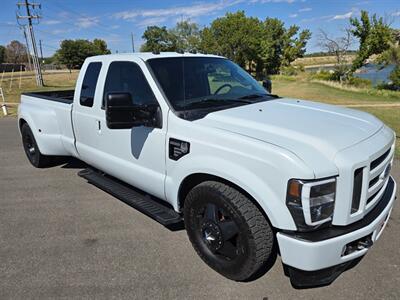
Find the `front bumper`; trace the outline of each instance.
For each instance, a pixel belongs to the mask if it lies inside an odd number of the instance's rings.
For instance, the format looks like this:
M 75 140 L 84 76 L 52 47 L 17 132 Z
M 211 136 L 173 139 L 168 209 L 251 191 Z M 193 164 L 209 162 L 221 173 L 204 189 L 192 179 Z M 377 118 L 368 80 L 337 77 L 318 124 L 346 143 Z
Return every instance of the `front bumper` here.
M 277 237 L 282 261 L 285 267 L 286 274 L 290 276 L 293 286 L 302 288 L 312 286 L 327 285 L 334 281 L 338 275 L 351 266 L 358 259 L 365 255 L 369 248 L 380 236 L 388 220 L 395 200 L 396 188 L 396 184 L 392 177 L 390 177 L 385 191 L 380 201 L 373 210 L 368 213 L 363 219 L 348 226 L 334 226 L 313 232 L 304 233 L 296 232 L 278 232 Z M 361 249 L 354 251 L 348 254 L 344 253 L 347 245 L 351 245 L 356 241 L 366 239 L 371 243 Z

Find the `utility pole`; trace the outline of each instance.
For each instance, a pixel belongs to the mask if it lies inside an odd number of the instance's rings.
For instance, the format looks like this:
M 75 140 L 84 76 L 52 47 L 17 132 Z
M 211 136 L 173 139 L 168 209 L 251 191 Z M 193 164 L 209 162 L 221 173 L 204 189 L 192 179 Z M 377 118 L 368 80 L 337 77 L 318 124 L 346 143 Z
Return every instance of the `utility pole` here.
M 42 45 L 42 41 L 40 38 L 39 42 L 40 54 L 41 59 L 41 63 L 43 63 L 43 56 Z
M 27 55 L 29 70 L 32 71 L 31 54 L 29 45 L 26 31 L 26 26 L 20 26 L 20 29 L 24 31 L 23 32 L 25 40 L 27 51 Z
M 37 3 L 29 3 L 28 0 L 24 0 L 24 2 L 18 2 L 17 5 L 18 9 L 25 5 L 26 9 L 26 15 L 21 15 L 17 13 L 17 21 L 24 19 L 28 19 L 28 29 L 30 34 L 31 42 L 34 54 L 32 58 L 34 67 L 37 86 L 42 86 L 44 85 L 40 62 L 39 60 L 36 42 L 34 33 L 33 29 L 33 25 L 32 18 L 38 22 L 39 22 L 40 16 L 35 13 L 31 14 L 31 7 L 34 11 L 37 8 L 41 9 L 41 5 Z
M 134 36 L 132 32 L 131 33 L 131 38 L 132 48 L 132 52 L 135 52 L 134 43 Z

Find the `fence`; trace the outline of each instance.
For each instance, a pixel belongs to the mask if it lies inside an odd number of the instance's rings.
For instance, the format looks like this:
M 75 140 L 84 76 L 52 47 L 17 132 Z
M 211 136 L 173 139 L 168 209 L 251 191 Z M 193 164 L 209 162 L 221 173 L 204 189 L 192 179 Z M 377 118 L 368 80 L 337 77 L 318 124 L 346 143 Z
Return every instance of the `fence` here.
M 2 63 L 4 64 L 0 64 L 0 72 L 12 72 L 13 70 L 16 71 L 24 71 L 26 70 L 26 66 L 23 64 L 16 64 Z

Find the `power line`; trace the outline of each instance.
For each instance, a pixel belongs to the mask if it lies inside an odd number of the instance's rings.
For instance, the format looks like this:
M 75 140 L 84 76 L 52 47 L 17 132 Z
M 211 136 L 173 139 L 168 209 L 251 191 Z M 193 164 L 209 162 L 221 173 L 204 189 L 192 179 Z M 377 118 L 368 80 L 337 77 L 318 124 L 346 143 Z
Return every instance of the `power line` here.
M 72 13 L 73 16 L 77 16 L 77 18 L 75 18 L 71 17 L 76 20 L 78 23 L 81 19 L 85 19 L 89 18 L 89 16 L 74 10 L 73 10 L 58 2 L 50 2 L 46 1 L 47 5 L 46 7 L 54 12 L 54 11 L 55 10 L 49 7 L 49 3 L 54 8 L 60 12 L 68 11 L 68 12 Z M 110 31 L 110 26 L 106 24 L 102 24 L 100 20 L 100 19 L 95 18 L 97 19 L 94 23 L 93 21 L 93 26 L 99 27 L 97 28 L 85 28 L 85 31 L 90 31 L 102 34 L 104 34 L 104 31 L 107 31 L 108 33 L 115 34 L 115 32 L 111 30 Z M 63 23 L 68 24 L 73 26 L 77 26 L 77 24 L 74 24 L 70 22 L 64 20 Z
M 17 21 L 21 26 L 20 21 L 25 19 L 29 21 L 27 25 L 30 34 L 31 42 L 34 54 L 32 58 L 35 70 L 35 74 L 37 86 L 43 86 L 44 84 L 41 68 L 40 62 L 39 60 L 35 37 L 33 29 L 33 24 L 32 20 L 34 20 L 38 23 L 41 16 L 34 11 L 38 8 L 41 9 L 41 5 L 37 3 L 30 3 L 26 0 L 23 2 L 18 2 L 17 5 L 19 11 L 23 5 L 26 9 L 26 15 L 22 15 L 17 13 Z M 34 12 L 31 14 L 31 8 Z

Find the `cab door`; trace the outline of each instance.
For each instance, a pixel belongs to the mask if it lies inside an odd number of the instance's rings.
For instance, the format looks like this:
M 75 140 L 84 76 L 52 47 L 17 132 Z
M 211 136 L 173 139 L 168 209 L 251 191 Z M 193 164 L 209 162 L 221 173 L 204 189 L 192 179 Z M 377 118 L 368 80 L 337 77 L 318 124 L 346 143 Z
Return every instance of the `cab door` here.
M 76 147 L 80 159 L 91 165 L 95 165 L 98 160 L 99 155 L 98 150 L 98 137 L 96 134 L 98 127 L 96 101 L 94 100 L 101 96 L 99 92 L 99 88 L 100 84 L 98 80 L 103 63 L 96 60 L 83 64 L 81 72 L 85 75 L 80 75 L 77 81 L 72 114 L 72 118 Z
M 139 105 L 152 104 L 150 105 L 159 104 L 138 62 L 132 61 L 113 61 L 109 63 L 105 76 L 104 87 L 102 94 L 101 106 L 99 110 L 98 119 L 100 126 L 100 130 L 97 130 L 98 136 L 97 145 L 101 168 L 107 173 L 160 198 L 165 199 L 164 189 L 165 169 L 165 153 L 166 123 L 160 128 L 140 126 L 129 129 L 109 129 L 106 124 L 105 111 L 104 109 L 105 99 L 108 93 L 129 93 L 134 104 Z

